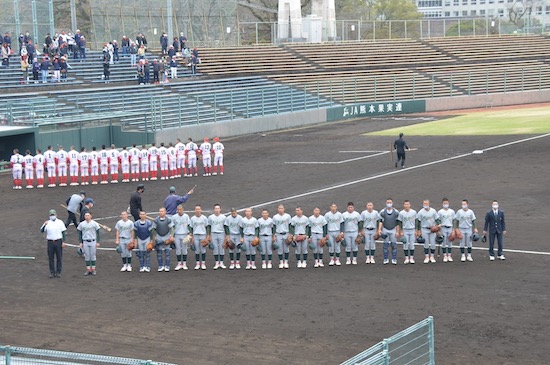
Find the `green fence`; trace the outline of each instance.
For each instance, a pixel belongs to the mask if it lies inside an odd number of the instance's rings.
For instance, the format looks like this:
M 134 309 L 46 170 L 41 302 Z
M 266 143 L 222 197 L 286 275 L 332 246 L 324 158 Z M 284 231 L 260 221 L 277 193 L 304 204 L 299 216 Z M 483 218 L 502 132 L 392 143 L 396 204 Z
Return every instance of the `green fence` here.
M 431 365 L 435 364 L 434 338 L 434 324 L 433 317 L 431 316 L 426 319 L 380 342 L 368 349 L 342 363 L 341 365 Z
M 0 365 L 81 365 L 119 364 L 128 365 L 177 365 L 172 363 L 156 362 L 149 360 L 143 360 L 119 357 L 90 354 L 59 351 L 22 347 L 0 346 Z

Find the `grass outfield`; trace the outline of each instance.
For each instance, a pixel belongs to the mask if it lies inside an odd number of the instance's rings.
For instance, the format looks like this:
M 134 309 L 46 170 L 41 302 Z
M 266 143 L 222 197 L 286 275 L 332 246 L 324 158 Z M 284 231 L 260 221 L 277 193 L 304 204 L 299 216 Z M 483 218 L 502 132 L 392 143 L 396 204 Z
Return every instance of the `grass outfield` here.
M 435 121 L 422 123 L 365 134 L 366 135 L 392 136 L 402 132 L 406 135 L 430 136 L 441 135 L 508 135 L 531 134 L 539 134 L 550 133 L 550 108 L 546 107 L 538 108 L 512 109 L 496 111 L 477 112 Z

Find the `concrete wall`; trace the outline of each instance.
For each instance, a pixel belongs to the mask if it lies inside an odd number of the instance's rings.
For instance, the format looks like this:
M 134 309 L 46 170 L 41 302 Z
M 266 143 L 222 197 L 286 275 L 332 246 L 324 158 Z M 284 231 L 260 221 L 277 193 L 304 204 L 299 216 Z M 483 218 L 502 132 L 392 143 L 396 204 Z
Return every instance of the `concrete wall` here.
M 479 95 L 446 97 L 433 99 L 426 99 L 426 112 L 436 111 L 481 108 L 488 108 L 501 106 L 550 102 L 550 92 L 547 90 L 540 91 L 534 91 L 514 92 L 498 94 Z
M 156 143 L 165 142 L 173 142 L 178 138 L 185 140 L 190 137 L 197 141 L 207 136 L 212 137 L 216 136 L 227 137 L 277 130 L 302 126 L 310 124 L 316 124 L 326 122 L 327 115 L 326 108 L 320 109 L 260 117 L 245 119 L 238 119 L 231 121 L 198 125 L 186 126 L 179 128 L 156 131 L 155 137 Z

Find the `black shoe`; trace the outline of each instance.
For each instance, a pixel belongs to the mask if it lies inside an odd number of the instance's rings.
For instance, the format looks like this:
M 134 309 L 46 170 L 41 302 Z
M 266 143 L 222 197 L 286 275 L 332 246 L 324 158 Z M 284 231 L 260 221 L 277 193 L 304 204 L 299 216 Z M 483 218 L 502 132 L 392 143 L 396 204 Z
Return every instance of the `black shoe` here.
M 395 165 L 396 169 L 398 167 L 398 163 L 396 161 Z
M 49 276 L 49 278 L 54 278 L 55 277 L 55 273 L 50 273 Z

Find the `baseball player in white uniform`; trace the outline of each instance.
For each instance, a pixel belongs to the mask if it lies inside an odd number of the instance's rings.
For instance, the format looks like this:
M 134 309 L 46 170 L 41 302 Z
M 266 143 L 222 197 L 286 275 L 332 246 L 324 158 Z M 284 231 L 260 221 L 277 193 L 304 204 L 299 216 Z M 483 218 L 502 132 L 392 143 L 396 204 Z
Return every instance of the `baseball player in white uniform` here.
M 417 236 L 422 235 L 425 240 L 424 247 L 424 252 L 425 256 L 424 263 L 435 263 L 435 241 L 437 232 L 440 228 L 440 220 L 436 210 L 430 207 L 430 201 L 426 199 L 423 202 L 423 208 L 418 211 L 416 220 Z
M 182 170 L 185 177 L 187 174 L 187 170 L 185 164 L 185 144 L 181 142 L 181 139 L 177 138 L 177 142 L 175 146 L 177 157 L 177 161 L 176 165 L 177 169 L 177 177 L 181 177 L 182 175 Z
M 262 269 L 271 269 L 272 267 L 273 244 L 275 240 L 275 226 L 273 220 L 269 215 L 268 209 L 263 209 L 261 215 L 261 216 L 258 220 L 259 229 L 260 249 L 262 261 Z M 265 260 L 267 255 L 267 261 Z
M 226 217 L 224 222 L 226 237 L 226 241 L 231 241 L 235 246 L 234 248 L 229 250 L 230 260 L 230 264 L 229 269 L 240 269 L 240 259 L 241 249 L 240 247 L 243 242 L 241 224 L 242 217 L 237 212 L 236 208 L 232 208 L 230 215 Z
M 120 158 L 119 153 L 114 144 L 112 144 L 110 149 L 109 152 L 109 160 L 111 179 L 111 183 L 118 183 L 118 177 Z
M 212 146 L 209 142 L 209 141 L 208 137 L 205 137 L 203 142 L 200 146 L 199 149 L 201 156 L 202 154 L 203 170 L 204 168 L 203 176 L 211 176 L 212 170 L 212 158 L 211 156 Z
M 126 146 L 123 146 L 123 147 L 119 154 L 119 159 L 121 168 L 121 172 L 123 176 L 122 182 L 124 183 L 126 182 L 130 182 L 130 152 L 128 151 Z
M 89 181 L 90 157 L 85 147 L 82 147 L 78 157 L 78 161 L 80 169 L 81 183 L 81 185 L 89 185 Z
M 177 151 L 175 147 L 173 145 L 171 141 L 167 150 L 168 151 L 169 169 L 169 177 L 170 179 L 174 179 L 177 175 Z
M 168 179 L 169 169 L 169 162 L 168 151 L 164 144 L 164 142 L 163 141 L 158 149 L 160 168 L 161 176 L 161 180 L 165 180 Z
M 330 206 L 330 210 L 325 214 L 325 218 L 327 222 L 328 239 L 329 253 L 330 259 L 329 266 L 341 266 L 340 257 L 341 250 L 340 243 L 344 236 L 344 223 L 342 213 L 338 211 L 336 203 L 332 202 Z
M 73 186 L 79 185 L 78 181 L 79 173 L 79 156 L 80 156 L 78 151 L 76 151 L 74 146 L 71 146 L 69 151 L 68 153 L 69 165 L 69 169 L 70 181 L 71 179 L 70 185 Z
M 99 167 L 101 176 L 101 180 L 100 184 L 108 184 L 109 161 L 109 153 L 106 149 L 106 145 L 102 145 L 102 149 L 99 152 Z
M 398 225 L 399 225 L 402 238 L 403 247 L 405 259 L 404 260 L 404 264 L 415 264 L 414 256 L 415 244 L 416 238 L 415 233 L 417 214 L 416 210 L 411 208 L 411 204 L 409 200 L 405 200 L 403 204 L 403 210 L 399 212 L 398 218 Z
M 342 217 L 344 221 L 344 235 L 346 255 L 346 265 L 351 265 L 349 264 L 357 265 L 358 246 L 357 239 L 358 235 L 362 235 L 363 226 L 363 222 L 359 213 L 355 210 L 353 202 L 348 202 L 347 207 L 347 211 L 342 214 Z
M 44 152 L 44 156 L 47 170 L 48 178 L 48 187 L 55 187 L 56 185 L 56 173 L 57 171 L 56 154 L 53 150 L 52 146 L 50 145 L 46 151 Z
M 290 224 L 290 232 L 294 237 L 294 241 L 296 245 L 295 249 L 295 253 L 297 261 L 297 268 L 307 268 L 308 244 L 308 240 L 306 239 L 299 241 L 296 240 L 296 236 L 301 235 L 307 236 L 307 229 L 309 226 L 309 222 L 308 217 L 305 216 L 301 207 L 297 207 L 295 210 L 296 215 L 292 217 Z
M 188 138 L 188 142 L 186 145 L 186 153 L 188 166 L 188 174 L 185 176 L 190 177 L 194 175 L 194 176 L 198 176 L 197 157 L 198 146 L 192 141 L 192 138 Z
M 93 185 L 97 185 L 99 180 L 100 168 L 100 154 L 97 150 L 95 146 L 94 146 L 89 154 L 90 168 L 90 174 L 92 182 L 91 182 Z
M 139 181 L 140 163 L 140 151 L 136 146 L 134 143 L 132 147 L 129 151 L 130 159 L 130 177 L 132 182 L 136 182 Z
M 25 156 L 23 158 L 23 167 L 25 172 L 26 188 L 28 189 L 32 189 L 34 185 L 34 158 L 31 154 L 30 150 L 26 150 Z
M 214 139 L 214 143 L 212 147 L 213 152 L 214 154 L 213 171 L 212 175 L 217 175 L 217 170 L 219 166 L 220 171 L 220 175 L 224 175 L 224 166 L 223 162 L 224 152 L 224 146 L 220 141 L 219 137 L 215 137 Z
M 242 231 L 243 243 L 242 247 L 245 252 L 246 257 L 247 261 L 246 270 L 256 270 L 255 260 L 256 256 L 255 252 L 256 248 L 252 246 L 252 241 L 258 237 L 259 233 L 259 226 L 258 222 L 256 218 L 252 216 L 252 209 L 248 207 L 245 211 L 245 216 L 241 220 L 241 227 Z
M 141 174 L 141 178 L 144 182 L 149 180 L 150 168 L 150 160 L 149 151 L 144 144 L 143 146 L 142 144 L 142 148 L 140 152 L 140 158 Z
M 280 204 L 277 209 L 278 213 L 273 216 L 273 221 L 275 228 L 275 234 L 276 238 L 275 243 L 278 247 L 279 269 L 289 269 L 289 264 L 288 262 L 289 258 L 289 246 L 286 241 L 289 235 L 290 229 L 291 216 L 287 213 L 285 213 L 285 209 L 284 205 Z
M 43 154 L 42 154 L 40 149 L 37 149 L 36 154 L 34 157 L 33 162 L 35 169 L 36 176 L 37 180 L 37 188 L 43 188 L 44 186 L 44 178 L 45 158 Z
M 20 155 L 18 149 L 14 149 L 13 154 L 10 159 L 10 166 L 12 170 L 13 184 L 13 189 L 22 189 L 22 178 L 23 160 L 23 156 Z
M 380 217 L 378 211 L 374 209 L 374 205 L 371 201 L 366 204 L 366 209 L 361 214 L 361 220 L 363 221 L 363 225 L 365 244 L 366 264 L 375 264 L 375 251 L 376 247 L 375 236 L 378 223 Z
M 441 247 L 443 254 L 443 262 L 452 262 L 452 242 L 448 239 L 453 230 L 453 221 L 455 217 L 455 211 L 449 207 L 449 200 L 446 198 L 442 198 L 442 208 L 437 212 L 440 218 L 441 230 L 441 234 L 443 237 L 443 241 Z
M 184 270 L 188 270 L 187 264 L 188 246 L 184 241 L 189 234 L 189 230 L 190 220 L 189 216 L 184 212 L 184 208 L 181 204 L 177 206 L 177 212 L 172 217 L 172 221 L 174 225 L 174 234 L 176 250 L 176 256 L 178 263 L 176 267 L 175 266 L 175 271 Z
M 310 243 L 313 245 L 313 251 L 315 263 L 313 268 L 324 267 L 323 258 L 323 248 L 320 244 L 321 240 L 327 237 L 327 222 L 324 216 L 320 214 L 320 208 L 316 206 L 313 210 L 313 214 L 309 218 L 309 223 L 308 227 Z
M 121 252 L 121 256 L 123 265 L 120 271 L 123 272 L 132 272 L 131 260 L 132 262 L 132 252 L 127 245 L 134 241 L 134 222 L 128 219 L 128 214 L 126 211 L 122 211 L 120 217 L 121 219 L 116 223 L 115 227 L 116 233 L 115 244 L 119 245 Z
M 463 262 L 467 261 L 472 262 L 473 260 L 471 253 L 472 253 L 472 233 L 478 233 L 476 222 L 476 217 L 473 211 L 469 207 L 469 202 L 465 198 L 462 202 L 462 209 L 458 210 L 455 215 L 454 224 L 455 231 L 457 234 L 459 231 L 462 235 L 462 239 L 460 241 L 461 261 Z M 467 257 L 465 254 L 465 248 L 467 245 Z
M 158 172 L 158 165 L 159 153 L 158 149 L 155 144 L 156 143 L 152 143 L 151 147 L 148 149 L 149 155 L 149 172 L 151 176 L 151 180 L 157 180 Z
M 225 251 L 224 247 L 225 237 L 225 227 L 224 225 L 226 218 L 225 216 L 221 214 L 221 207 L 219 204 L 215 204 L 213 208 L 213 213 L 208 217 L 208 221 L 207 232 L 210 236 L 213 247 L 215 263 L 214 270 L 217 270 L 218 268 L 225 269 L 224 260 Z
M 200 205 L 196 205 L 195 208 L 195 213 L 190 219 L 190 225 L 189 229 L 191 234 L 193 235 L 193 239 L 195 250 L 195 255 L 196 263 L 195 270 L 200 270 L 198 269 L 206 270 L 206 248 L 201 243 L 207 236 L 207 232 L 206 228 L 208 224 L 208 218 L 202 214 L 202 209 Z
M 59 150 L 56 154 L 57 167 L 59 179 L 59 186 L 62 187 L 67 186 L 67 171 L 68 155 L 67 151 L 64 150 L 62 146 L 59 146 Z

